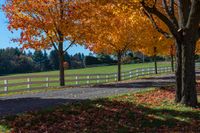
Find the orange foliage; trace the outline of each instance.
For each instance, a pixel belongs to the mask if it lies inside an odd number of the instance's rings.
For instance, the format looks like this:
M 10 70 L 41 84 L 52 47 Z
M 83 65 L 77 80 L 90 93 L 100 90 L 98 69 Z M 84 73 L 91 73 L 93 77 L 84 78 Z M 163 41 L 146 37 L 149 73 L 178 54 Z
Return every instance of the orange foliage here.
M 77 11 L 75 16 L 74 14 L 76 20 L 79 20 L 80 25 L 75 29 L 79 29 L 80 33 L 84 37 L 80 38 L 79 42 L 85 43 L 86 46 L 91 50 L 97 53 L 115 54 L 119 53 L 123 54 L 125 51 L 130 50 L 137 49 L 138 45 L 139 47 L 140 40 L 142 40 L 138 34 L 142 33 L 144 29 L 141 25 L 149 22 L 145 16 L 141 13 L 140 9 L 139 9 L 135 7 L 134 10 L 129 10 L 127 7 L 129 6 L 123 6 L 124 2 L 119 5 L 115 3 L 117 1 L 103 1 L 99 3 L 97 2 L 90 1 L 79 3 L 78 4 L 80 8 Z
M 170 55 L 171 52 L 170 51 L 172 44 L 174 48 L 174 44 L 173 39 L 168 39 L 163 35 L 155 29 L 151 23 L 150 21 L 149 23 L 145 23 L 145 27 L 147 28 L 143 28 L 143 31 L 140 35 L 139 33 L 140 38 L 143 38 L 140 41 L 140 46 L 138 46 L 138 51 L 142 52 L 144 54 L 149 56 L 160 55 Z M 160 26 L 161 26 L 167 30 L 166 26 L 163 23 L 159 22 L 158 22 Z
M 13 31 L 14 30 L 20 30 L 21 34 L 20 38 L 14 39 L 13 40 L 13 41 L 18 42 L 23 45 L 24 48 L 32 48 L 37 49 L 48 48 L 52 47 L 52 44 L 57 44 L 58 46 L 59 42 L 62 42 L 68 40 L 69 40 L 73 41 L 74 39 L 70 37 L 73 32 L 74 23 L 71 18 L 72 11 L 71 7 L 74 5 L 73 0 L 7 0 L 7 4 L 3 6 L 3 9 L 6 13 L 7 17 L 9 21 L 9 27 L 8 25 L 9 30 Z

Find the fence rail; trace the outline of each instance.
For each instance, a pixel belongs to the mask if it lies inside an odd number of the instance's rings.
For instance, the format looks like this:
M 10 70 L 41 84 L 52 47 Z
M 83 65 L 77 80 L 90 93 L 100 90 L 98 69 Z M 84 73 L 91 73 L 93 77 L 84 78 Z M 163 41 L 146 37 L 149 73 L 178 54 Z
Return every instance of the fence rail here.
M 0 77 L 0 93 L 14 92 L 19 91 L 30 90 L 46 88 L 53 87 L 58 87 L 59 85 L 59 75 L 31 75 L 29 76 L 22 76 L 4 77 Z M 66 81 L 65 79 L 66 85 L 66 87 L 75 86 L 92 85 L 106 83 L 112 82 L 116 82 L 117 80 L 117 73 L 110 73 L 108 74 L 79 74 L 75 75 L 69 74 L 71 75 L 65 75 Z M 128 71 L 125 71 L 121 73 L 121 79 L 124 80 L 128 80 L 135 79 L 141 77 L 150 75 L 155 74 L 155 70 L 152 66 L 148 68 L 139 68 Z M 158 74 L 166 73 L 171 72 L 171 67 L 158 67 L 157 72 L 158 70 Z

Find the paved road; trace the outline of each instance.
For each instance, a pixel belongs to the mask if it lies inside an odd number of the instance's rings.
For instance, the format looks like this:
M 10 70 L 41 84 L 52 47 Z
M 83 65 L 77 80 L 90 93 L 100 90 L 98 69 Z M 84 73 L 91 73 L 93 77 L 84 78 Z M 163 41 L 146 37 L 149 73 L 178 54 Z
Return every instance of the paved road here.
M 151 87 L 156 87 L 169 85 L 174 83 L 174 79 L 173 75 L 168 75 L 164 76 L 160 76 L 151 78 L 143 79 L 136 80 L 123 82 L 116 84 L 103 85 L 90 88 L 73 88 L 61 90 L 51 91 L 38 93 L 30 94 L 23 94 L 11 96 L 4 97 L 0 97 L 0 117 L 12 114 L 16 114 L 34 110 L 36 110 L 57 105 L 80 101 L 90 99 L 101 98 L 114 95 L 122 94 L 135 91 L 141 89 L 143 89 Z

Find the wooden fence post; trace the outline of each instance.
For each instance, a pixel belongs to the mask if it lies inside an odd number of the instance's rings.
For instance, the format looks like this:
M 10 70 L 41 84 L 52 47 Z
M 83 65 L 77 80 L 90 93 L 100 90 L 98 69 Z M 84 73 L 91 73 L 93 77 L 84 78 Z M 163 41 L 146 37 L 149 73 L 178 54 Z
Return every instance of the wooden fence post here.
M 46 86 L 48 89 L 49 85 L 49 77 L 46 77 L 46 83 L 47 81 Z
M 76 85 L 78 85 L 78 79 L 79 79 L 77 75 L 76 77 Z
M 30 89 L 31 87 L 31 83 L 30 85 L 31 79 L 32 78 L 27 78 L 27 88 Z
M 132 79 L 132 71 L 129 72 L 130 79 Z
M 106 82 L 109 82 L 108 77 L 108 75 L 106 75 Z
M 144 69 L 142 69 L 142 76 L 144 76 Z
M 100 76 L 98 74 L 97 77 L 97 82 L 99 85 L 100 81 L 99 80 Z
M 90 81 L 90 76 L 87 76 L 87 80 L 88 78 L 87 83 L 88 85 L 90 83 L 89 79 Z
M 136 71 L 136 77 L 137 79 L 139 75 L 138 71 L 139 72 L 137 68 Z
M 8 90 L 8 80 L 4 80 L 4 84 L 5 88 L 4 86 L 4 91 L 7 92 Z

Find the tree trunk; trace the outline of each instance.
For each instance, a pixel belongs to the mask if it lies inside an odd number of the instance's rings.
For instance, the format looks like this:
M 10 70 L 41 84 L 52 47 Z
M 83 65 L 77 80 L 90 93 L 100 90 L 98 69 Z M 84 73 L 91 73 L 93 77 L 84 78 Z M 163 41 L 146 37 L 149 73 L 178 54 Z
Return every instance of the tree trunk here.
M 155 70 L 155 74 L 158 74 L 157 67 L 157 61 L 156 56 L 154 56 L 154 60 Z
M 175 56 L 171 55 L 171 67 L 173 73 L 174 71 L 174 57 Z
M 121 81 L 121 55 L 122 57 L 121 53 L 118 53 L 117 57 L 118 55 L 118 81 Z
M 182 75 L 182 94 L 181 103 L 182 103 L 188 106 L 193 106 L 193 107 L 197 105 L 197 100 L 196 83 L 195 66 L 195 44 L 196 44 L 193 38 L 195 37 L 190 36 L 191 34 L 184 33 L 188 36 L 186 36 L 184 37 L 182 47 Z
M 64 58 L 63 43 L 64 41 L 63 36 L 61 32 L 59 32 L 59 36 L 60 40 L 58 48 L 59 58 L 59 63 L 60 75 L 59 73 L 60 79 L 60 86 L 65 86 L 65 82 L 64 67 Z
M 154 60 L 155 70 L 155 74 L 158 74 L 157 67 L 157 58 L 156 60 L 157 55 L 156 52 L 157 54 L 157 49 L 158 48 L 154 47 Z
M 157 26 L 155 21 L 153 21 L 153 17 L 151 17 L 152 15 L 153 14 L 159 18 L 160 20 L 166 24 L 173 36 L 176 40 L 177 45 L 176 43 L 177 50 L 176 54 L 177 58 L 176 57 L 177 62 L 176 67 L 176 101 L 184 104 L 190 106 L 196 106 L 197 104 L 197 96 L 195 80 L 196 80 L 195 71 L 195 58 L 194 60 L 195 52 L 195 46 L 196 42 L 199 38 L 199 33 L 200 29 L 199 25 L 200 21 L 200 1 L 198 0 L 180 0 L 176 2 L 174 1 L 169 2 L 171 3 L 169 7 L 173 9 L 174 5 L 177 5 L 178 16 L 176 19 L 176 12 L 172 10 L 172 13 L 171 11 L 164 13 L 160 12 L 162 11 L 157 10 L 157 6 L 153 7 L 146 5 L 145 0 L 142 0 L 141 3 L 146 12 L 147 15 L 154 24 L 155 28 L 158 29 L 159 32 L 163 33 L 159 26 Z M 166 11 L 168 7 L 168 2 L 163 2 L 163 4 L 166 8 L 165 7 Z M 170 16 L 169 18 L 167 17 Z
M 176 93 L 175 102 L 177 103 L 181 102 L 181 97 L 182 97 L 181 93 L 182 89 L 182 52 L 181 43 L 177 41 L 176 42 L 176 69 L 175 73 L 176 87 Z
M 171 45 L 171 52 L 170 50 L 171 58 L 171 64 L 172 72 L 174 72 L 174 54 L 173 56 L 174 50 L 173 45 Z

